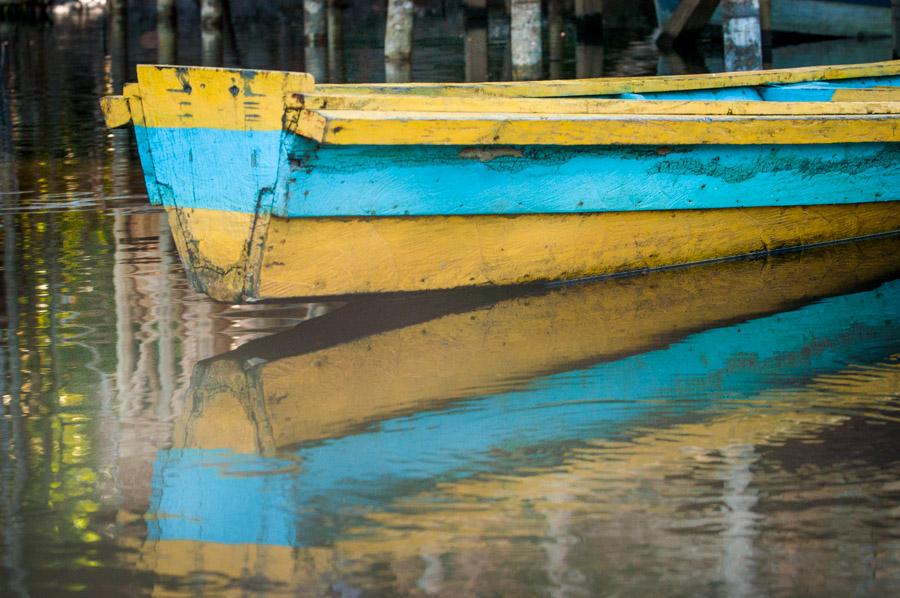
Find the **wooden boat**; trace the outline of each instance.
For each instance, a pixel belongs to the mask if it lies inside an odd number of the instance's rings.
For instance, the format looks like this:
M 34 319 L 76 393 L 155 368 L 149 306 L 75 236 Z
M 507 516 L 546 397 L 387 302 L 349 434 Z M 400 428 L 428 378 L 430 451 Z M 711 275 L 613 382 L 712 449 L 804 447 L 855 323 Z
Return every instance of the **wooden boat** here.
M 571 447 L 609 442 L 682 426 L 735 433 L 734 412 L 759 417 L 757 435 L 774 434 L 798 422 L 800 404 L 817 406 L 800 419 L 821 422 L 833 416 L 822 411 L 822 395 L 803 400 L 823 375 L 839 375 L 851 364 L 879 363 L 892 357 L 900 324 L 900 284 L 896 257 L 900 236 L 750 260 L 718 263 L 531 292 L 470 290 L 448 294 L 369 298 L 308 322 L 276 339 L 264 339 L 197 365 L 192 378 L 189 404 L 177 421 L 172 448 L 157 453 L 147 541 L 161 546 L 193 541 L 208 545 L 327 546 L 351 540 L 369 513 L 387 513 L 409 496 L 493 477 L 514 478 L 536 491 L 543 487 L 543 472 L 555 468 Z M 354 319 L 371 321 L 371 328 L 348 337 L 344 324 Z M 846 410 L 848 398 L 843 394 L 830 398 Z M 668 445 L 675 455 L 685 447 L 683 442 Z M 442 363 L 424 375 L 422 364 Z
M 182 259 L 196 288 L 224 301 L 438 289 L 561 280 L 670 266 L 899 231 L 900 61 L 871 64 L 708 75 L 485 84 L 317 85 L 308 74 L 190 67 L 138 66 L 138 82 L 101 102 L 110 127 L 133 123 L 151 202 L 165 206 Z
M 772 0 L 771 5 L 772 14 L 771 19 L 773 30 L 777 32 L 838 37 L 891 37 L 891 0 Z M 657 22 L 661 25 L 666 22 L 677 7 L 680 0 L 654 0 L 657 17 Z M 721 9 L 716 9 L 710 20 L 710 24 L 721 26 Z

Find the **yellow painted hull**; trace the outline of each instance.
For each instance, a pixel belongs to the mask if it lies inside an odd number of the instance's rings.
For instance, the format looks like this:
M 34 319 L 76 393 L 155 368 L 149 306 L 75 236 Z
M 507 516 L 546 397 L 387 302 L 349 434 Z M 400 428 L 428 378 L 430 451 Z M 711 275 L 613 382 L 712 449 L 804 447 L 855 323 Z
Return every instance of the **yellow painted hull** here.
M 469 286 L 502 285 L 568 280 L 675 266 L 900 231 L 900 201 L 863 204 L 549 215 L 346 218 L 285 218 L 212 210 L 167 208 L 179 251 L 196 286 L 217 300 L 233 301 L 371 293 L 425 291 Z

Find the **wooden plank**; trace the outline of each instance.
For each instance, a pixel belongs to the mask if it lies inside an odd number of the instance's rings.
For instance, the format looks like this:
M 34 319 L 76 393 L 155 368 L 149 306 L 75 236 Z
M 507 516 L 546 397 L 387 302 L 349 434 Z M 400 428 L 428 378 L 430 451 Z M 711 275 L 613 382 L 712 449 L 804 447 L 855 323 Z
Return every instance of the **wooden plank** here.
M 131 123 L 131 114 L 128 105 L 128 99 L 120 95 L 114 95 L 110 96 L 106 96 L 100 99 L 100 107 L 104 117 L 105 125 L 109 128 L 116 128 L 124 126 Z
M 721 115 L 829 115 L 852 114 L 900 114 L 900 90 L 889 88 L 893 93 L 893 100 L 886 98 L 878 102 L 878 94 L 873 94 L 872 101 L 788 102 L 734 101 L 634 100 L 615 100 L 574 98 L 552 99 L 537 98 L 427 97 L 419 96 L 335 94 L 312 93 L 291 95 L 286 100 L 288 109 L 331 110 L 362 110 L 385 111 L 486 113 L 493 112 L 551 114 L 620 114 Z M 856 92 L 860 90 L 840 90 Z
M 137 71 L 141 99 L 147 127 L 200 127 L 231 130 L 281 130 L 285 92 L 312 91 L 313 79 L 309 74 L 274 71 L 194 67 L 175 67 L 139 65 Z
M 875 102 L 879 103 L 884 102 L 893 103 L 900 102 L 900 88 L 894 87 L 872 87 L 874 88 L 860 89 L 849 88 L 841 89 L 836 89 L 832 97 L 832 101 L 849 103 L 856 102 Z
M 317 85 L 315 90 L 322 93 L 357 94 L 385 93 L 433 96 L 461 96 L 554 97 L 612 95 L 631 93 L 678 91 L 737 87 L 900 75 L 900 60 L 849 65 L 816 66 L 762 71 L 639 77 L 628 77 L 522 82 L 468 83 L 422 83 Z
M 517 284 L 542 280 L 558 280 L 675 265 L 793 246 L 854 237 L 900 229 L 898 202 L 845 205 L 653 212 L 621 212 L 590 214 L 499 216 L 302 219 L 271 218 L 258 288 L 252 298 L 265 298 L 334 295 L 353 293 L 431 290 L 463 286 Z M 207 211 L 203 218 L 217 219 L 215 211 Z
M 321 143 L 347 145 L 574 145 L 745 144 L 804 144 L 900 141 L 900 120 L 889 115 L 821 116 L 815 117 L 747 116 L 616 115 L 561 115 L 506 113 L 477 114 L 451 113 L 301 110 L 297 119 L 285 126 L 298 134 Z
M 718 6 L 720 0 L 681 0 L 667 21 L 661 25 L 660 32 L 656 40 L 658 45 L 665 47 L 671 47 L 688 38 L 697 36 L 707 24 L 714 11 Z

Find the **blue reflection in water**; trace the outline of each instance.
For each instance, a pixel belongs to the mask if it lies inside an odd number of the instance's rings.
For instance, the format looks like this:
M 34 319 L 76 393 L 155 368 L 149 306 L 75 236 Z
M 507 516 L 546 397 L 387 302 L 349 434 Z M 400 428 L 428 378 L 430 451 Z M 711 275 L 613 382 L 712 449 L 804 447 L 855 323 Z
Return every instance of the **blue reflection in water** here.
M 349 523 L 360 523 L 364 511 L 388 508 L 392 500 L 443 481 L 522 466 L 549 465 L 566 443 L 622 435 L 637 426 L 660 425 L 728 406 L 729 402 L 749 399 L 764 389 L 802 386 L 818 374 L 844 368 L 847 364 L 874 362 L 896 351 L 900 337 L 900 281 L 893 281 L 870 291 L 830 298 L 798 309 L 694 334 L 666 348 L 536 379 L 523 389 L 466 400 L 445 411 L 427 412 L 381 422 L 371 430 L 306 446 L 278 459 L 219 450 L 186 449 L 161 452 L 155 465 L 149 539 L 185 539 L 214 542 L 304 546 L 330 543 Z

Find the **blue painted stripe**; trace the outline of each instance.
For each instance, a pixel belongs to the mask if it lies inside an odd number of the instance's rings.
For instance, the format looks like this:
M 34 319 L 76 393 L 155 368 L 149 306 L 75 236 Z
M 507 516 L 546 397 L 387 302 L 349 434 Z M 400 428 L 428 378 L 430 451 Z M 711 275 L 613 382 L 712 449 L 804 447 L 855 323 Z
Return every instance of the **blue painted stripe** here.
M 484 472 L 513 472 L 519 467 L 551 466 L 564 456 L 558 447 L 598 438 L 627 438 L 633 428 L 647 425 L 649 416 L 656 427 L 737 407 L 753 408 L 747 401 L 772 388 L 779 394 L 806 385 L 816 375 L 839 370 L 852 363 L 875 363 L 896 352 L 900 331 L 900 281 L 893 281 L 871 291 L 831 298 L 795 310 L 694 334 L 666 348 L 535 380 L 525 389 L 465 401 L 446 411 L 420 413 L 383 422 L 369 431 L 301 448 L 276 458 L 235 454 L 225 451 L 179 450 L 161 451 L 154 466 L 149 539 L 288 545 L 321 545 L 333 541 L 347 526 L 360 523 L 366 511 L 388 508 L 393 500 L 447 480 L 466 478 Z M 517 461 L 516 455 L 528 454 L 526 462 Z M 541 450 L 552 443 L 553 451 Z
M 235 131 L 182 128 L 138 128 L 138 143 L 151 147 L 152 161 L 142 149 L 151 200 L 162 205 L 254 213 L 260 200 L 278 216 L 295 217 L 566 213 L 645 210 L 697 209 L 854 203 L 900 199 L 899 144 L 845 144 L 801 146 L 546 147 L 503 148 L 507 153 L 520 152 L 483 161 L 470 149 L 442 146 L 321 146 L 291 133 L 283 151 L 281 131 Z
M 522 153 L 518 156 L 503 156 L 484 162 L 462 147 L 348 146 L 316 146 L 303 138 L 296 138 L 291 152 L 302 165 L 293 169 L 288 183 L 286 204 L 275 204 L 274 213 L 284 217 L 438 215 L 558 213 L 695 209 L 856 203 L 900 199 L 900 144 L 841 144 L 814 146 L 729 146 L 617 147 L 540 147 L 504 148 Z

